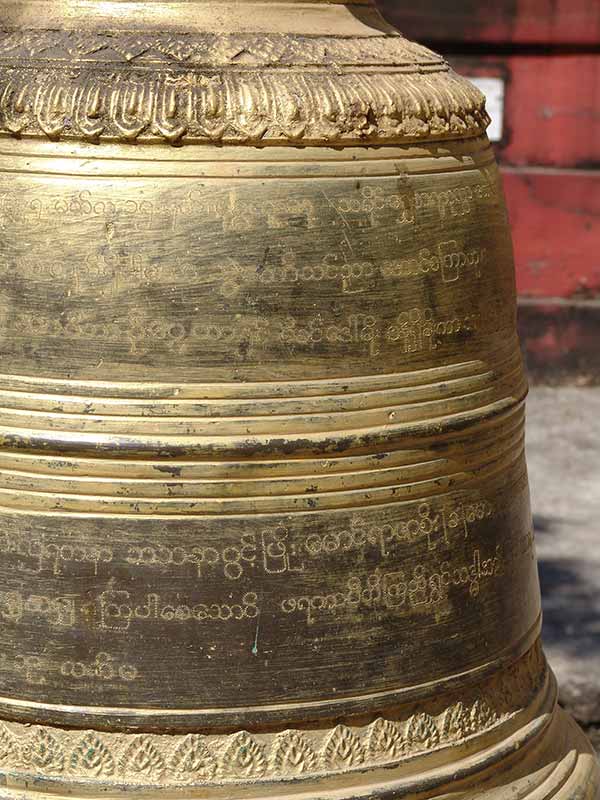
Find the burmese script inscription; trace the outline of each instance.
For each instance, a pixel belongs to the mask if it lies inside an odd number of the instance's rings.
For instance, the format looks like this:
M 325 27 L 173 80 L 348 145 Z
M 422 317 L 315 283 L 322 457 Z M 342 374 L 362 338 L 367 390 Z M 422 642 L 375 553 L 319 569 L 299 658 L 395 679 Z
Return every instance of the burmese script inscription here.
M 350 370 L 374 357 L 379 372 L 398 362 L 417 362 L 432 352 L 480 347 L 488 338 L 512 324 L 510 241 L 499 224 L 502 211 L 496 201 L 494 172 L 487 168 L 442 176 L 435 192 L 420 178 L 397 178 L 276 182 L 253 187 L 240 180 L 227 189 L 205 182 L 160 180 L 123 184 L 123 192 L 103 193 L 98 183 L 51 182 L 32 196 L 0 181 L 0 299 L 11 312 L 0 317 L 0 337 L 17 363 L 26 364 L 30 339 L 39 342 L 53 367 L 59 370 L 68 341 L 72 363 L 92 378 L 99 363 L 124 371 L 124 362 L 158 371 L 185 368 L 186 374 L 223 377 L 235 367 L 254 379 L 265 365 L 285 365 L 299 372 L 304 357 L 310 356 L 324 373 L 334 358 L 347 357 Z M 447 221 L 452 220 L 452 236 L 448 235 Z
M 433 624 L 441 637 L 461 636 L 459 608 L 475 613 L 501 602 L 509 626 L 517 615 L 517 599 L 513 610 L 505 606 L 505 581 L 517 586 L 528 580 L 534 565 L 530 528 L 523 522 L 528 511 L 525 478 L 517 472 L 511 486 L 489 486 L 488 496 L 461 492 L 443 497 L 348 512 L 220 520 L 216 538 L 214 522 L 110 520 L 90 523 L 68 518 L 49 526 L 4 514 L 0 520 L 0 568 L 3 578 L 0 600 L 3 644 L 0 672 L 26 692 L 26 686 L 53 686 L 60 676 L 69 676 L 72 692 L 87 691 L 101 698 L 105 691 L 130 692 L 137 685 L 142 692 L 162 681 L 162 665 L 146 662 L 144 642 L 168 636 L 183 677 L 200 676 L 211 663 L 236 652 L 261 692 L 262 680 L 255 671 L 265 662 L 276 666 L 282 655 L 293 653 L 299 667 L 306 658 L 336 679 L 329 655 L 339 647 L 364 648 L 365 670 L 392 634 L 398 642 L 398 667 L 408 658 L 411 639 Z M 173 689 L 189 700 L 194 693 L 177 679 Z M 235 681 L 225 673 L 223 692 L 235 692 Z M 78 648 L 78 641 L 95 641 L 96 651 Z M 270 631 L 276 629 L 279 645 L 274 650 Z M 381 686 L 397 672 L 382 672 Z

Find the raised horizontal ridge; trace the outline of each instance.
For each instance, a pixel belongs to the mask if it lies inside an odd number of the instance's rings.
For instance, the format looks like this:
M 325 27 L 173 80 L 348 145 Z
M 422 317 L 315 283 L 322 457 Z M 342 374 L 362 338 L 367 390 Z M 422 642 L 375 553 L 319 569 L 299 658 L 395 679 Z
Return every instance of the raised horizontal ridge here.
M 513 350 L 491 368 L 479 361 L 413 373 L 307 382 L 240 384 L 108 384 L 13 376 L 0 376 L 0 505 L 10 508 L 53 513 L 179 515 L 247 514 L 307 511 L 393 503 L 440 494 L 513 464 L 522 454 L 523 398 L 526 392 L 519 352 Z

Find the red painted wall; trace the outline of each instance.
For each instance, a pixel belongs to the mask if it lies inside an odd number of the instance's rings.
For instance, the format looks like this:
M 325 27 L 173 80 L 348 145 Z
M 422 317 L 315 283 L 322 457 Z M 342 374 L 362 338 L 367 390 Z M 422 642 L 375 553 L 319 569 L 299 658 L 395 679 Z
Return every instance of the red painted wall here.
M 505 80 L 504 134 L 496 149 L 502 167 L 515 247 L 518 289 L 522 296 L 565 298 L 600 297 L 600 54 L 518 55 L 451 58 L 454 67 L 464 75 L 500 76 Z
M 585 172 L 552 170 L 521 170 L 505 169 L 504 176 L 515 249 L 515 260 L 518 267 L 518 287 L 521 295 L 542 298 L 595 298 L 600 296 L 600 171 Z
M 475 42 L 497 43 L 584 44 L 597 45 L 600 40 L 600 2 L 596 0 L 492 0 L 417 0 L 385 0 L 381 5 L 387 18 L 408 36 L 421 41 L 442 42 Z
M 505 81 L 504 138 L 496 146 L 499 159 L 504 164 L 515 166 L 549 166 L 559 168 L 600 168 L 600 54 L 576 54 L 517 55 L 449 56 L 454 68 L 466 76 L 499 76 Z

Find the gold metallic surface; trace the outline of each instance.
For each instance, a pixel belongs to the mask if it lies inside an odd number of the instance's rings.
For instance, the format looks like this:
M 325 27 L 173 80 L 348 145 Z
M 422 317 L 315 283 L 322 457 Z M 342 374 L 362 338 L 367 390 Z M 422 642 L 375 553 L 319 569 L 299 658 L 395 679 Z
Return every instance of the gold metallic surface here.
M 140 796 L 156 798 L 448 798 L 593 800 L 600 789 L 598 766 L 583 736 L 556 705 L 556 686 L 539 645 L 540 607 L 523 442 L 525 382 L 516 334 L 512 250 L 496 165 L 487 137 L 484 97 L 429 50 L 404 40 L 367 3 L 172 0 L 0 0 L 0 769 L 2 798 Z

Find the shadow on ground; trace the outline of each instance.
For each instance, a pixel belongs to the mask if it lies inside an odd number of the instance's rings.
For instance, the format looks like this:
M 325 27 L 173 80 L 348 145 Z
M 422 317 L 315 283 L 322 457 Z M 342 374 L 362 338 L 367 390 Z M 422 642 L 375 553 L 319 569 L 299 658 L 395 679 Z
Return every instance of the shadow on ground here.
M 598 669 L 600 674 L 600 596 L 597 583 L 586 572 L 585 553 L 575 553 L 572 558 L 547 556 L 549 547 L 542 546 L 538 558 L 544 617 L 543 635 L 547 645 L 560 650 L 575 657 L 589 657 L 597 654 Z M 538 540 L 564 530 L 566 521 L 558 518 L 535 514 L 534 525 Z
M 543 601 L 544 619 L 543 636 L 546 643 L 569 653 L 575 657 L 597 653 L 598 667 L 600 671 L 600 601 L 596 585 L 587 581 L 582 573 L 580 561 L 561 559 L 557 561 L 540 559 L 539 564 L 540 579 Z
M 538 540 L 538 559 L 544 617 L 543 638 L 550 661 L 558 676 L 561 687 L 561 700 L 584 726 L 600 726 L 600 594 L 595 570 L 589 568 L 585 552 L 579 552 L 574 548 L 570 557 L 565 556 L 564 551 L 554 553 L 551 544 L 553 535 L 563 533 L 568 525 L 566 520 L 548 516 L 534 515 L 534 523 Z

